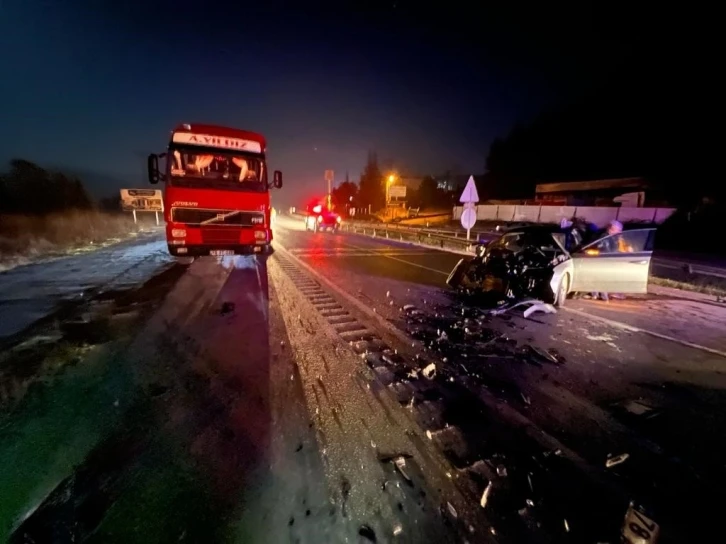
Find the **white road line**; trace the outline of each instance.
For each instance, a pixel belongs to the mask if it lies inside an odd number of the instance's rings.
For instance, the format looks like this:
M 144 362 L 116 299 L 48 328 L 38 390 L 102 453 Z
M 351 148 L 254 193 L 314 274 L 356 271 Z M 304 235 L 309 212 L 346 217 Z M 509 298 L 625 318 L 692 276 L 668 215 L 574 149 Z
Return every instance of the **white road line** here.
M 726 358 L 726 352 L 724 351 L 679 339 L 668 335 L 645 329 L 607 318 L 596 316 L 584 311 L 565 307 L 561 309 L 594 321 L 599 322 L 630 332 L 646 334 L 657 338 L 675 343 L 687 347 L 720 356 Z
M 403 256 L 407 255 L 422 256 L 430 255 L 430 253 L 420 252 L 392 251 L 382 252 L 372 252 L 350 248 L 344 251 L 327 251 L 307 250 L 299 249 L 289 250 L 292 254 L 303 257 L 312 257 L 316 256 L 335 257 L 364 256 L 385 256 L 398 255 Z

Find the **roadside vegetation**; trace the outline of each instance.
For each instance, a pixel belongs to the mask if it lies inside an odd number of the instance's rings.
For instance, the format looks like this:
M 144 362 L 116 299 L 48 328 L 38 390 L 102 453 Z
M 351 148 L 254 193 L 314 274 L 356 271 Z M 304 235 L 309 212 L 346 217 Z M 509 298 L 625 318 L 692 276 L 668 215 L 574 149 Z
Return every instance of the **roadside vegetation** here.
M 118 199 L 106 199 L 97 204 L 93 202 L 80 179 L 57 171 L 50 171 L 26 160 L 16 159 L 11 161 L 9 170 L 0 175 L 0 271 L 41 257 L 64 253 L 74 250 L 87 249 L 121 240 L 138 232 L 139 228 L 128 215 L 120 214 Z

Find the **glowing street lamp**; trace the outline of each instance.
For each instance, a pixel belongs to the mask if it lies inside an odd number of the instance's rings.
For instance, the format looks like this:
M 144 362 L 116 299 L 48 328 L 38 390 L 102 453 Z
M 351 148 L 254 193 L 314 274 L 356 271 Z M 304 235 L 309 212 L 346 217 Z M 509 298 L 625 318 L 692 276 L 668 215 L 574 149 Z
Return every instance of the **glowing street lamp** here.
M 387 177 L 386 184 L 386 202 L 389 203 L 390 201 L 389 189 L 391 185 L 395 182 L 396 178 L 395 174 L 391 174 Z

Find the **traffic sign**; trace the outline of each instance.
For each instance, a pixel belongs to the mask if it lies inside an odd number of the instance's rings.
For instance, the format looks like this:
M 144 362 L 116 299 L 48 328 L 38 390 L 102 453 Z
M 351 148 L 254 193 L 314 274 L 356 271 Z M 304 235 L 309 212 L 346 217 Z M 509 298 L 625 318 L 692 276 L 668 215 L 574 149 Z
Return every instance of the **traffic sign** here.
M 407 186 L 390 186 L 389 189 L 389 198 L 405 198 L 407 191 Z
M 334 174 L 333 170 L 325 170 L 325 181 L 331 182 L 334 181 Z
M 473 176 L 470 176 L 459 200 L 462 203 L 475 203 L 479 202 L 479 198 L 474 178 Z
M 460 220 L 462 227 L 469 231 L 475 225 L 477 218 L 477 214 L 475 208 L 465 208 L 462 213 Z

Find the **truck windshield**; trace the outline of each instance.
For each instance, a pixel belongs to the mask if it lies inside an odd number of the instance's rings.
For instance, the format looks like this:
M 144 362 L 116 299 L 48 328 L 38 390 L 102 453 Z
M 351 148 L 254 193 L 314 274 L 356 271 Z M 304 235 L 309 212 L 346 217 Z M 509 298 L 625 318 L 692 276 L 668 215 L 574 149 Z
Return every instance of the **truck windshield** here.
M 170 149 L 168 156 L 169 166 L 169 181 L 172 186 L 207 188 L 216 188 L 230 190 L 253 191 L 262 192 L 267 190 L 265 165 L 262 157 L 232 151 L 204 148 L 180 147 Z

